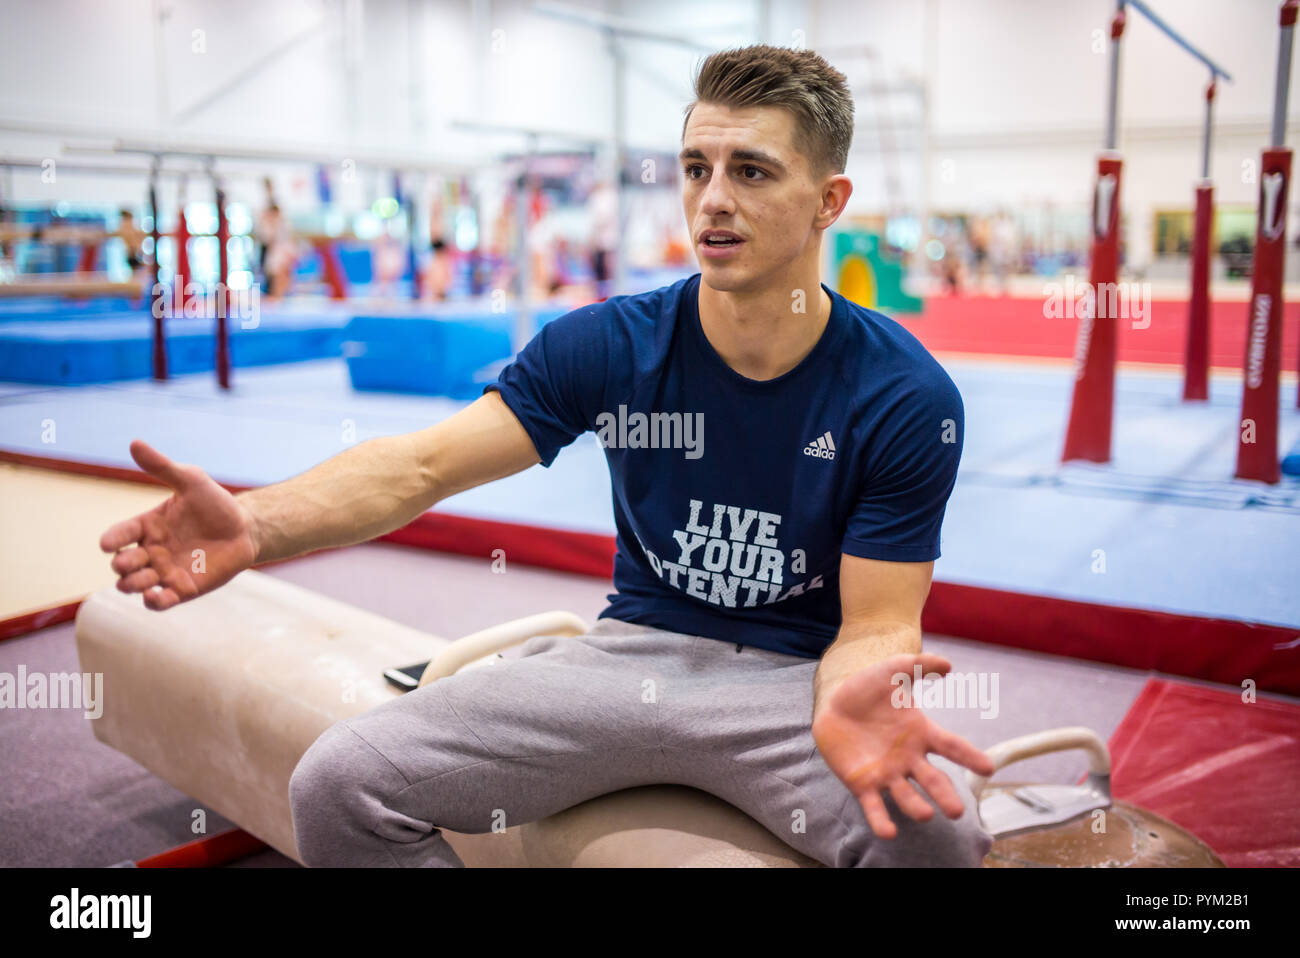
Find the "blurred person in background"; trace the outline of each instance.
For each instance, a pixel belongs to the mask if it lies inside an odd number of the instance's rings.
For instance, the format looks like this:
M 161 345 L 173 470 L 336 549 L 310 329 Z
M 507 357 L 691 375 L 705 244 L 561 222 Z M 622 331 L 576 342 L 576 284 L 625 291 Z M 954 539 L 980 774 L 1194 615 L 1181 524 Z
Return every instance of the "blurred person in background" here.
M 441 199 L 436 197 L 432 207 L 430 227 L 430 253 L 425 266 L 422 285 L 422 297 L 442 302 L 446 302 L 452 282 L 452 254 L 446 239 L 445 221 Z
M 0 235 L 0 282 L 9 282 L 17 275 L 17 264 L 15 254 L 15 242 L 7 241 Z M 15 218 L 14 214 L 0 203 L 0 228 L 13 222 Z
M 263 292 L 270 292 L 270 279 L 267 269 L 267 261 L 268 251 L 274 227 L 275 215 L 272 210 L 279 210 L 275 199 L 272 181 L 269 176 L 263 178 L 263 187 L 265 195 L 265 204 L 255 221 L 252 233 L 258 249 L 258 269 Z
M 552 296 L 567 287 L 573 286 L 572 266 L 572 246 L 568 237 L 563 235 L 557 235 L 554 245 L 553 271 L 549 291 Z
M 591 261 L 597 301 L 602 301 L 610 296 L 610 282 L 612 274 L 612 259 L 618 246 L 618 196 L 614 185 L 606 178 L 597 183 L 588 200 L 588 209 L 591 215 L 590 244 Z
M 486 258 L 488 267 L 485 271 L 489 290 L 506 290 L 513 294 L 516 270 L 515 257 L 515 225 L 516 195 L 513 190 L 505 195 L 494 219 Z
M 119 222 L 116 230 L 110 235 L 118 238 L 122 241 L 127 265 L 134 276 L 146 266 L 143 255 L 143 245 L 147 234 L 136 225 L 133 214 L 129 209 L 124 208 L 119 210 Z
M 970 253 L 975 272 L 975 278 L 972 285 L 979 292 L 985 291 L 990 242 L 990 230 L 988 220 L 982 216 L 973 218 L 970 222 L 967 233 Z
M 296 241 L 291 228 L 278 204 L 272 203 L 267 209 L 260 222 L 265 250 L 264 267 L 267 280 L 267 297 L 272 300 L 278 300 L 287 294 L 290 288 L 292 271 L 297 259 Z
M 549 296 L 557 290 L 561 281 L 557 267 L 559 238 L 557 225 L 553 214 L 545 213 L 529 227 L 527 239 L 530 282 L 534 295 Z
M 406 264 L 405 248 L 391 233 L 392 221 L 384 224 L 371 249 L 372 267 L 372 276 L 375 294 L 384 297 L 395 296 L 397 283 L 402 278 Z
M 1008 294 L 1010 274 L 1015 271 L 1019 247 L 1019 242 L 1016 227 L 1006 210 L 999 210 L 990 230 L 989 243 L 989 255 L 1000 293 L 1004 296 Z
M 944 241 L 944 253 L 939 264 L 939 270 L 945 290 L 951 296 L 961 296 L 965 272 L 965 258 L 963 254 L 963 245 L 955 224 Z
M 453 279 L 452 272 L 452 254 L 444 237 L 440 234 L 433 236 L 430 242 L 430 251 L 425 270 L 423 287 L 425 296 L 440 302 L 446 302 Z

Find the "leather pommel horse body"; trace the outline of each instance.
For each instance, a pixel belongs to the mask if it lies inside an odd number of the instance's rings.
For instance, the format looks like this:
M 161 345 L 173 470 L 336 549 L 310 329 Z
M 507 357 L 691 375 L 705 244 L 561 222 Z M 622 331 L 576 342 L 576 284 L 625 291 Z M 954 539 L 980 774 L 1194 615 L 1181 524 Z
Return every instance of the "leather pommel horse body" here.
M 145 609 L 140 598 L 107 587 L 85 599 L 76 618 L 76 637 L 82 670 L 104 674 L 104 711 L 92 724 L 96 738 L 298 862 L 287 785 L 298 760 L 328 726 L 403 694 L 383 679 L 384 670 L 431 658 L 425 679 L 491 663 L 497 650 L 535 635 L 573 635 L 587 631 L 581 619 L 563 611 L 531 616 L 450 642 L 257 571 L 245 571 L 218 590 L 162 613 Z M 732 805 L 698 790 L 672 784 L 626 790 L 597 798 L 540 821 L 477 835 L 443 832 L 467 866 L 817 866 Z

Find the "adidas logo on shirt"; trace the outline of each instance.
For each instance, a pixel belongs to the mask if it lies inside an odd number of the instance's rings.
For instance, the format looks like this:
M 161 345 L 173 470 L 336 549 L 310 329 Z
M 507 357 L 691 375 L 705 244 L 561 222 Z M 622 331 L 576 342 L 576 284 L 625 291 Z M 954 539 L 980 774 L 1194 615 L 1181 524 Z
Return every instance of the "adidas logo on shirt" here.
M 835 459 L 835 446 L 829 430 L 821 436 L 809 443 L 803 450 L 805 455 L 831 460 Z

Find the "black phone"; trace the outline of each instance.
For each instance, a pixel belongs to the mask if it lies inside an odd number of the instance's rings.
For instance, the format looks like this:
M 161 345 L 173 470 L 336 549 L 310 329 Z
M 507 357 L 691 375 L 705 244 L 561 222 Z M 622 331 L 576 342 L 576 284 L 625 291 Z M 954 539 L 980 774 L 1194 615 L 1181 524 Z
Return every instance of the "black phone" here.
M 383 674 L 386 680 L 391 684 L 403 691 L 410 691 L 417 688 L 421 677 L 429 662 L 420 663 L 405 667 L 386 670 Z

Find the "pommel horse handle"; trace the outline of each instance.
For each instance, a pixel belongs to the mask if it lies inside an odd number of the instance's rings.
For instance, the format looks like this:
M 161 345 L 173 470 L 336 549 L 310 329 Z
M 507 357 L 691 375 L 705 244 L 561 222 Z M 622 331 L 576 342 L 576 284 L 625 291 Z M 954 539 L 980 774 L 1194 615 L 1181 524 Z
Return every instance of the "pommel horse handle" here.
M 436 679 L 451 675 L 470 663 L 537 636 L 547 635 L 570 636 L 585 634 L 589 628 L 581 618 L 572 613 L 556 610 L 518 619 L 496 625 L 453 641 L 434 656 L 422 674 L 418 687 L 422 687 Z
M 1110 756 L 1105 742 L 1091 729 L 1079 726 L 1053 729 L 1022 736 L 999 743 L 985 750 L 994 763 L 994 772 L 1008 765 L 1042 754 L 1078 748 L 1088 752 L 1090 775 L 1107 778 L 1110 773 Z M 977 802 L 989 778 L 967 771 L 967 780 Z

